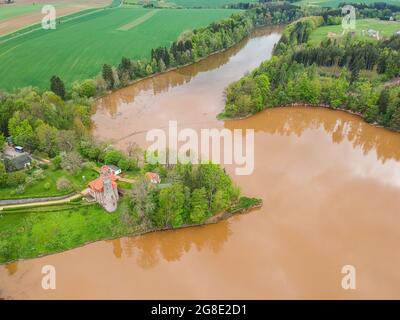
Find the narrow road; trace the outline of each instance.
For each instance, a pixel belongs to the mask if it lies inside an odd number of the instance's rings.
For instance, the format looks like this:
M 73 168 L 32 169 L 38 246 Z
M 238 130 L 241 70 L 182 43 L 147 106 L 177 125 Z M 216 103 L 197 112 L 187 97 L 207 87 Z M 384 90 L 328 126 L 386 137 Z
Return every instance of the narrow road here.
M 67 203 L 80 197 L 85 196 L 88 194 L 89 190 L 88 188 L 84 190 L 67 198 L 59 200 L 48 201 L 42 202 L 34 202 L 21 204 L 9 205 L 2 206 L 0 207 L 0 211 L 1 211 L 5 208 L 18 208 L 22 207 L 39 206 L 45 206 L 49 205 Z

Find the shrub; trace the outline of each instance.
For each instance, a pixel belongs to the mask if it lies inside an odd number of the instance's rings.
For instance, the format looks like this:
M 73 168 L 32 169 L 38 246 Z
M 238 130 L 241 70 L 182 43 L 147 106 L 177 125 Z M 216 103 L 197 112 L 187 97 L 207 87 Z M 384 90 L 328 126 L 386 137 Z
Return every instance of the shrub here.
M 57 155 L 57 156 L 53 158 L 52 162 L 53 166 L 54 169 L 57 170 L 61 168 L 61 163 L 62 159 L 60 155 Z
M 41 169 L 46 170 L 50 167 L 49 166 L 47 163 L 40 163 L 39 166 Z
M 52 185 L 48 182 L 44 184 L 44 188 L 46 191 L 50 190 L 51 186 Z
M 26 180 L 27 176 L 24 172 L 20 171 L 16 171 L 18 172 L 12 172 L 8 174 L 7 179 L 7 183 L 6 183 L 8 187 L 16 187 L 21 184 L 24 184 Z
M 35 180 L 41 181 L 45 179 L 45 175 L 43 170 L 42 169 L 38 169 L 34 171 L 32 175 Z
M 122 170 L 126 171 L 129 170 L 131 165 L 129 160 L 125 159 L 124 160 L 123 158 L 118 161 L 118 168 L 119 166 Z
M 120 151 L 116 150 L 111 150 L 105 154 L 104 161 L 107 165 L 108 164 L 118 165 L 119 161 L 124 157 L 122 153 Z
M 27 187 L 30 186 L 34 185 L 36 183 L 36 179 L 34 177 L 30 176 L 28 176 L 25 181 L 25 183 Z
M 58 191 L 65 191 L 71 189 L 71 182 L 65 177 L 60 177 L 57 181 L 56 186 Z
M 19 195 L 24 193 L 25 191 L 25 187 L 24 185 L 20 185 L 16 188 L 15 193 L 16 194 L 18 194 Z
M 83 97 L 89 98 L 95 96 L 96 92 L 96 83 L 93 79 L 88 79 L 81 82 L 75 82 L 73 85 L 72 91 L 78 95 L 78 96 Z

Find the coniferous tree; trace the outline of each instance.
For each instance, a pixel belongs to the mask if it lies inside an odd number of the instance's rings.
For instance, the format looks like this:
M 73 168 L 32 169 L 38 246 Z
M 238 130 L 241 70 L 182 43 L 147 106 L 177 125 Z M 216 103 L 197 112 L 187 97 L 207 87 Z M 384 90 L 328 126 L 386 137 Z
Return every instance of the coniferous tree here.
M 57 76 L 52 76 L 50 80 L 50 90 L 63 99 L 65 99 L 65 94 L 66 94 L 65 90 L 65 86 L 62 80 Z
M 385 114 L 386 112 L 390 97 L 389 91 L 390 90 L 386 88 L 381 91 L 378 102 L 379 110 L 379 111 L 381 114 Z
M 107 88 L 109 89 L 113 89 L 115 84 L 115 81 L 112 68 L 110 65 L 106 64 L 103 65 L 102 75 L 107 84 Z

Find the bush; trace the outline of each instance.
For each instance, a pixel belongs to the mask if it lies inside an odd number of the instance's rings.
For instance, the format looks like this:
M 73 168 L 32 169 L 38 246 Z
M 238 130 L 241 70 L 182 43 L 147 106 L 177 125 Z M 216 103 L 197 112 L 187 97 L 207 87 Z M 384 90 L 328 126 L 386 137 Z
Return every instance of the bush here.
M 104 161 L 107 165 L 108 164 L 118 165 L 119 161 L 124 158 L 123 154 L 120 151 L 116 150 L 111 150 L 105 154 Z
M 19 195 L 24 193 L 25 191 L 25 187 L 24 185 L 20 185 L 16 188 L 15 193 L 16 194 L 18 194 Z
M 52 162 L 54 170 L 57 170 L 61 168 L 61 163 L 62 159 L 60 155 L 57 155 L 57 156 L 53 158 Z
M 97 91 L 96 87 L 96 83 L 93 79 L 88 79 L 81 82 L 75 82 L 73 85 L 72 91 L 80 97 L 84 97 L 89 98 L 95 96 Z
M 35 180 L 40 181 L 44 180 L 46 178 L 43 170 L 42 169 L 38 169 L 34 171 L 32 175 Z
M 40 163 L 39 166 L 41 169 L 46 170 L 50 167 L 49 166 L 47 163 Z
M 27 176 L 24 172 L 20 171 L 16 171 L 18 172 L 12 172 L 8 174 L 7 179 L 6 185 L 9 187 L 17 187 L 17 186 L 25 183 Z
M 25 181 L 26 186 L 28 187 L 33 185 L 37 182 L 35 178 L 31 176 L 28 176 Z
M 46 191 L 50 190 L 51 186 L 52 185 L 48 182 L 44 184 L 44 188 Z
M 118 167 L 119 167 L 124 171 L 126 171 L 130 169 L 131 165 L 129 160 L 125 159 L 120 159 L 118 162 Z
M 71 189 L 72 185 L 70 181 L 65 177 L 60 177 L 57 181 L 56 186 L 58 191 L 66 191 L 70 189 Z

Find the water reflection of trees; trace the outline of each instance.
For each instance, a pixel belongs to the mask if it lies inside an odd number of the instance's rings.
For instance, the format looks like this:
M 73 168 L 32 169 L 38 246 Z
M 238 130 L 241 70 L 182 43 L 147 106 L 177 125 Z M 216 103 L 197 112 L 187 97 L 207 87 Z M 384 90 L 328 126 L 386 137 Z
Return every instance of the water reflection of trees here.
M 350 142 L 354 148 L 360 148 L 365 155 L 372 151 L 375 151 L 379 160 L 383 162 L 392 159 L 400 162 L 400 134 L 386 129 L 375 127 L 365 122 L 358 117 L 344 112 L 328 110 L 321 108 L 314 108 L 314 110 L 304 107 L 305 108 L 279 109 L 267 110 L 260 114 L 246 120 L 225 122 L 225 127 L 232 130 L 237 128 L 246 129 L 253 129 L 257 131 L 288 136 L 294 134 L 299 137 L 303 135 L 305 131 L 311 129 L 315 130 L 323 128 L 325 132 L 330 135 L 333 143 L 338 144 L 344 141 Z
M 162 260 L 169 262 L 179 261 L 183 255 L 193 249 L 197 249 L 197 251 L 210 250 L 215 253 L 219 252 L 227 240 L 231 233 L 228 220 L 216 224 L 199 227 L 161 232 L 156 232 L 137 237 L 125 238 L 119 239 L 112 241 L 114 255 L 118 258 L 122 256 L 130 257 L 134 257 L 138 265 L 145 269 L 154 267 Z
M 113 116 L 115 116 L 118 110 L 118 106 L 122 104 L 134 103 L 139 94 L 147 94 L 157 95 L 166 92 L 175 87 L 181 86 L 188 83 L 200 73 L 214 70 L 228 63 L 230 58 L 236 55 L 239 51 L 243 49 L 248 42 L 250 37 L 247 38 L 231 48 L 223 52 L 211 56 L 194 64 L 150 78 L 140 81 L 135 84 L 117 91 L 103 98 L 99 101 L 98 108 L 105 109 Z M 258 37 L 270 34 L 276 31 L 273 27 L 268 29 L 260 28 L 253 32 L 252 37 Z

